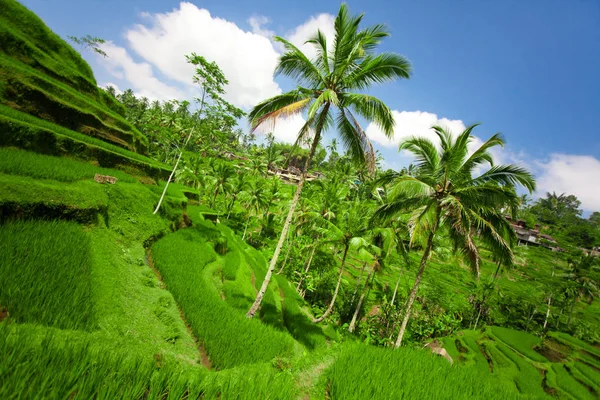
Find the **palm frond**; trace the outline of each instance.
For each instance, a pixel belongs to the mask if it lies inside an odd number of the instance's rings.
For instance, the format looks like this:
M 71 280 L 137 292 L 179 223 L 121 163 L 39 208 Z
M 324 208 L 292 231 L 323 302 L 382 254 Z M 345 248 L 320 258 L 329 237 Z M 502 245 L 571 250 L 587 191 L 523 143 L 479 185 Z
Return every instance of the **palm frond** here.
M 305 84 L 310 87 L 314 87 L 325 84 L 323 76 L 317 67 L 312 61 L 308 59 L 306 55 L 293 44 L 282 37 L 276 36 L 275 35 L 274 40 L 283 44 L 286 50 L 286 52 L 280 56 L 278 64 L 275 70 L 275 75 L 283 75 L 298 81 L 301 85 Z
M 267 99 L 255 106 L 248 115 L 251 127 L 251 131 L 255 131 L 259 126 L 266 122 L 274 123 L 275 120 L 280 117 L 285 117 L 300 113 L 308 107 L 312 99 L 304 93 L 298 90 L 295 90 Z
M 343 77 L 343 84 L 348 89 L 353 89 L 364 90 L 374 84 L 381 84 L 399 79 L 409 79 L 412 72 L 412 68 L 410 62 L 404 57 L 400 55 L 392 53 L 383 53 L 376 56 L 369 55 L 364 58 L 359 67 L 355 68 L 352 72 Z
M 392 112 L 387 105 L 377 98 L 366 94 L 348 93 L 344 93 L 341 99 L 342 106 L 348 107 L 351 106 L 357 114 L 369 121 L 371 121 L 381 128 L 388 139 L 393 137 L 395 122 Z
M 373 173 L 375 169 L 375 152 L 371 143 L 368 137 L 358 122 L 349 110 L 342 107 L 339 111 L 336 123 L 343 144 L 347 148 L 354 159 L 366 165 L 367 169 L 370 173 Z
M 320 70 L 322 75 L 326 76 L 330 74 L 331 72 L 330 62 L 327 44 L 327 39 L 323 32 L 319 29 L 314 37 L 310 38 L 306 43 L 309 43 L 314 45 L 317 52 L 317 58 L 315 63 Z
M 428 139 L 416 137 L 410 137 L 399 144 L 399 151 L 406 150 L 412 153 L 415 155 L 418 167 L 422 174 L 434 176 L 439 171 L 440 157 L 438 151 L 433 143 Z
M 472 185 L 478 185 L 483 183 L 492 182 L 502 185 L 509 185 L 514 186 L 520 184 L 531 192 L 535 191 L 536 185 L 535 180 L 532 174 L 528 172 L 525 168 L 510 164 L 505 165 L 498 165 L 493 167 L 478 177 L 472 180 Z

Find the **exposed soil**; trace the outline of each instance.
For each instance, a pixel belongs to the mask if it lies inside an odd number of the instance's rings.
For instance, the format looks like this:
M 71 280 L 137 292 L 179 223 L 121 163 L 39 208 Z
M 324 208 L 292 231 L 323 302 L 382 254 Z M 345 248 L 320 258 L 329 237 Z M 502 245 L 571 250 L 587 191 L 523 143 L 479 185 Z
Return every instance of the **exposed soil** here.
M 458 339 L 455 339 L 455 343 L 456 347 L 459 352 L 464 354 L 468 353 L 468 349 L 464 346 L 463 346 L 462 342 Z
M 380 311 L 380 307 L 379 305 L 376 305 L 367 313 L 366 317 L 370 317 L 376 315 L 378 315 Z
M 0 322 L 8 318 L 9 317 L 9 313 L 7 308 L 2 306 L 0 306 Z
M 484 357 L 487 361 L 490 371 L 490 373 L 493 373 L 493 362 L 492 360 L 487 353 L 485 346 L 483 343 L 478 343 L 478 348 L 479 346 L 480 351 Z
M 557 395 L 557 391 L 555 388 L 548 386 L 547 381 L 547 370 L 538 368 L 538 372 L 541 374 L 542 378 L 542 387 L 545 393 L 549 394 L 548 395 L 556 397 Z
M 183 310 L 177 302 L 175 301 L 176 306 L 178 310 L 180 317 L 184 324 L 188 333 L 193 339 L 195 343 L 203 366 L 209 370 L 211 370 L 212 366 L 209 358 L 208 353 L 202 344 L 198 340 L 194 334 L 188 322 L 185 317 Z M 150 248 L 146 248 L 146 255 L 145 260 L 146 264 L 154 273 L 159 281 L 159 287 L 165 290 L 167 290 L 164 282 L 160 273 L 156 268 L 153 261 L 152 254 Z
M 565 360 L 570 352 L 570 349 L 553 339 L 546 339 L 541 346 L 535 346 L 534 350 L 552 362 L 561 362 Z

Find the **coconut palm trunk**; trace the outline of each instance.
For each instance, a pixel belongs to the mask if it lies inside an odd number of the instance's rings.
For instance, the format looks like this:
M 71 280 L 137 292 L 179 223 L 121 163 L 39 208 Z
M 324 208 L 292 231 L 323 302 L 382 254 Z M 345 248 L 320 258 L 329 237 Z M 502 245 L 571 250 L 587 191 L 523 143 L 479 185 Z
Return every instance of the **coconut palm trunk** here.
M 351 321 L 349 328 L 349 332 L 353 332 L 355 329 L 357 319 L 365 297 L 367 293 L 369 287 L 369 283 L 372 276 L 375 268 L 375 264 L 373 264 L 370 270 L 364 285 L 363 290 L 360 297 L 356 308 Z
M 319 323 L 321 322 L 330 315 L 333 309 L 339 290 L 344 270 L 345 264 L 346 259 L 349 247 L 349 244 L 346 244 L 345 247 L 341 265 L 337 283 L 332 299 L 329 305 L 324 314 L 320 317 L 312 320 L 315 323 Z
M 249 318 L 253 318 L 256 313 L 259 309 L 277 263 L 278 258 L 289 230 L 293 217 L 296 208 L 304 185 L 312 157 L 313 157 L 321 135 L 321 129 L 317 129 L 311 147 L 308 158 L 307 159 L 296 191 L 293 198 L 281 233 L 274 253 L 269 266 L 267 273 L 255 300 L 246 315 Z
M 354 301 L 359 290 L 360 284 L 361 284 L 363 275 L 366 268 L 367 262 L 364 262 L 360 273 L 359 278 L 356 285 L 355 290 L 352 297 L 351 302 L 350 304 L 354 304 Z
M 186 148 L 188 143 L 192 136 L 192 135 L 196 128 L 195 125 L 190 131 L 182 148 L 180 152 L 174 167 L 167 181 L 155 210 L 154 210 L 153 214 L 157 213 L 163 201 L 167 191 L 169 185 L 178 167 L 178 165 L 182 157 L 184 149 Z M 199 119 L 204 109 L 206 92 L 206 88 L 203 88 L 200 106 L 199 111 L 197 115 L 197 120 Z
M 420 267 L 417 274 L 416 279 L 406 304 L 404 317 L 401 325 L 397 340 L 394 347 L 397 348 L 401 346 L 402 341 L 410 315 L 411 311 L 417 292 L 420 282 L 422 278 L 425 267 L 433 246 L 433 241 L 437 224 L 437 218 L 436 221 L 436 225 L 430 234 L 428 240 L 427 245 L 420 263 Z
M 194 131 L 194 129 L 192 129 L 188 135 L 188 136 L 181 151 L 180 152 L 173 169 L 166 183 L 158 203 L 153 213 L 154 214 L 156 214 L 160 208 L 165 196 L 168 189 L 168 187 L 176 171 L 177 171 L 178 165 L 181 159 L 183 154 L 183 150 L 187 145 Z
M 402 275 L 402 271 L 401 269 L 395 286 L 392 298 L 390 304 L 391 305 L 393 306 L 394 303 L 396 298 L 399 285 L 401 280 Z
M 245 223 L 245 228 L 243 233 L 242 240 L 244 240 L 246 235 L 248 226 L 250 219 L 250 215 L 249 213 L 247 220 L 246 225 Z
M 282 265 L 280 269 L 277 273 L 277 275 L 280 275 L 283 271 L 287 263 L 291 250 L 293 243 L 293 236 L 292 238 L 288 238 L 287 242 L 287 249 L 283 264 Z
M 304 280 L 305 274 L 308 273 L 309 270 L 313 259 L 314 254 L 316 250 L 316 244 L 312 249 L 304 271 L 304 274 L 302 275 L 300 280 L 297 285 L 296 289 L 299 293 L 300 289 L 300 288 Z
M 543 330 L 545 330 L 547 326 L 548 321 L 550 314 L 550 310 L 552 295 L 550 295 L 548 299 L 547 308 L 547 310 L 543 326 Z

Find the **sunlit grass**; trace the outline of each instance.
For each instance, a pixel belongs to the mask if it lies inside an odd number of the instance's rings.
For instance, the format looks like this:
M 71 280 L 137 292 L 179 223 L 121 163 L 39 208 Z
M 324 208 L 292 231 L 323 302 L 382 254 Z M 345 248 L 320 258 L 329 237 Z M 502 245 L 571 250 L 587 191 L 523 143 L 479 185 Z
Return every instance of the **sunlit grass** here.
M 161 273 L 168 288 L 182 308 L 186 318 L 194 334 L 207 349 L 212 364 L 218 368 L 228 368 L 238 365 L 267 361 L 279 356 L 290 356 L 295 343 L 290 337 L 269 327 L 254 319 L 247 319 L 243 312 L 234 309 L 222 300 L 216 288 L 204 277 L 203 270 L 211 263 L 217 261 L 218 257 L 211 245 L 206 242 L 206 237 L 195 227 L 170 234 L 153 245 L 152 252 L 155 265 Z M 203 229 L 210 229 L 208 224 Z
M 92 329 L 95 322 L 92 295 L 90 241 L 89 237 L 76 223 L 62 222 L 26 221 L 28 222 L 16 222 L 0 225 L 0 305 L 8 308 L 11 321 L 22 323 L 27 322 L 68 329 Z
M 397 350 L 378 348 L 356 344 L 346 348 L 327 372 L 330 399 L 499 399 L 518 399 L 520 394 L 504 383 L 492 380 L 482 371 L 475 367 L 453 367 L 446 360 L 427 351 L 404 348 Z
M 40 179 L 51 179 L 66 182 L 72 182 L 85 179 L 92 180 L 96 174 L 115 176 L 120 182 L 136 182 L 136 179 L 130 175 L 118 170 L 98 167 L 88 163 L 63 157 L 49 156 L 13 148 L 0 148 L 0 172 L 13 175 L 20 175 Z

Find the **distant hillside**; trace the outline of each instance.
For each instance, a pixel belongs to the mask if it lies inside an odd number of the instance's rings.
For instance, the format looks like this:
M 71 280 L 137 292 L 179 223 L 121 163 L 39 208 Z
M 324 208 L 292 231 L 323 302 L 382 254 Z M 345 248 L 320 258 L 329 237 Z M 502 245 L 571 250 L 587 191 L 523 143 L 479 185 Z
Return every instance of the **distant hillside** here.
M 0 59 L 0 103 L 6 106 L 57 124 L 69 129 L 133 151 L 144 152 L 148 140 L 124 118 L 124 107 L 99 88 L 90 67 L 73 48 L 48 28 L 37 16 L 15 0 L 1 0 L 0 5 L 0 45 L 3 53 Z M 7 113 L 0 110 L 0 117 Z

